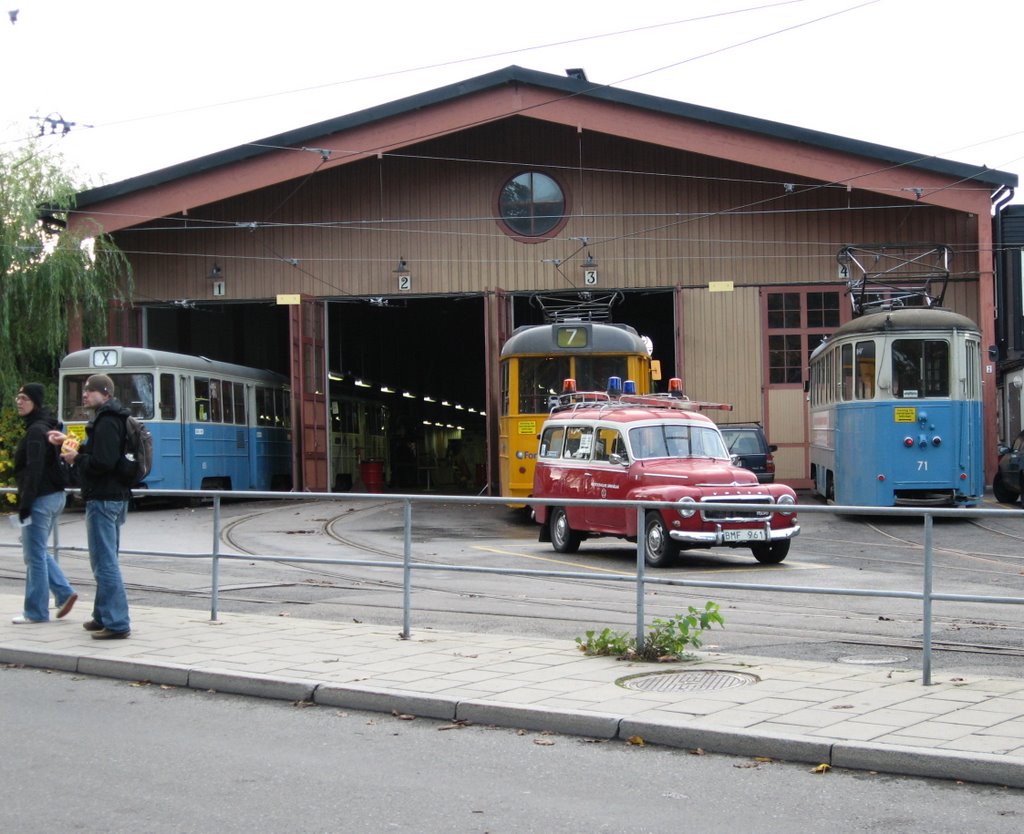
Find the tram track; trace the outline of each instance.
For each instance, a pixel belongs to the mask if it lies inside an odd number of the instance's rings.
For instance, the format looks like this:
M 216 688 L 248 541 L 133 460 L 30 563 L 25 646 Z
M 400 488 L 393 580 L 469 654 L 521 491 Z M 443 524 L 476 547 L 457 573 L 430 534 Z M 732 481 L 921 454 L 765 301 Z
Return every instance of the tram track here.
M 480 618 L 540 633 L 575 631 L 605 625 L 630 631 L 635 593 L 631 585 L 555 577 L 513 576 L 518 591 L 473 590 L 417 579 L 415 616 L 440 623 L 448 619 L 471 622 Z M 729 641 L 761 646 L 835 643 L 891 651 L 920 651 L 920 616 L 898 611 L 891 601 L 880 601 L 879 611 L 860 606 L 841 611 L 826 602 L 801 601 L 799 607 L 783 600 L 777 605 L 752 597 L 753 592 L 722 589 L 713 594 L 728 619 Z M 220 598 L 223 604 L 281 609 L 295 606 L 310 607 L 310 616 L 351 617 L 367 621 L 393 622 L 401 615 L 400 580 L 372 576 L 372 570 L 337 570 L 328 565 L 301 565 L 284 556 L 269 562 L 296 576 L 295 581 L 282 581 L 279 575 L 255 587 L 266 593 L 247 593 L 244 585 L 236 591 L 223 584 Z M 932 650 L 1013 658 L 1023 657 L 1021 625 L 1015 619 L 980 620 L 937 614 L 933 621 Z M 294 529 L 288 525 L 275 533 L 318 535 L 350 554 L 401 563 L 401 546 L 383 544 L 357 529 L 346 529 L 346 523 L 363 524 L 374 513 L 395 506 L 392 501 L 357 505 L 323 517 L 302 517 Z M 260 555 L 252 541 L 267 534 L 258 528 L 287 504 L 246 512 L 223 523 L 221 543 L 240 555 Z M 694 588 L 651 586 L 647 603 L 648 617 L 673 616 L 695 600 Z M 209 589 L 172 587 L 156 581 L 128 583 L 129 593 L 175 599 L 201 610 L 200 600 L 209 599 Z M 870 532 L 890 541 L 894 547 L 920 549 L 920 542 L 876 526 Z M 144 570 L 181 576 L 178 565 L 165 567 L 148 557 Z M 447 561 L 417 552 L 415 561 L 446 565 Z M 965 628 L 965 642 L 946 640 L 946 633 Z M 969 639 L 978 628 L 990 631 L 996 640 Z M 0 571 L 3 580 L 23 581 L 22 573 Z M 393 517 L 372 532 L 377 537 L 394 524 Z M 87 554 L 70 550 L 67 556 L 87 563 Z M 919 560 L 895 560 L 902 566 L 919 568 Z M 959 548 L 942 548 L 955 555 L 976 555 Z M 315 598 L 319 587 L 333 598 Z M 998 572 L 972 568 L 979 576 Z M 875 547 L 871 542 L 859 541 L 858 547 Z M 686 568 L 681 568 L 681 576 L 694 575 Z M 992 558 L 1007 559 L 1007 554 L 992 554 Z M 591 566 L 581 559 L 580 571 Z M 657 572 L 670 577 L 676 570 Z M 698 569 L 704 576 L 712 567 Z

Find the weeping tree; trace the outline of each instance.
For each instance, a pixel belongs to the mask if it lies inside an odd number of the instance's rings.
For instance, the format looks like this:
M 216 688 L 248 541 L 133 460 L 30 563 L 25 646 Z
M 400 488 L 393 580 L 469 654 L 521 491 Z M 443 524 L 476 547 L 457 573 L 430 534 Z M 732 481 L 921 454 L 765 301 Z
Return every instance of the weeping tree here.
M 79 190 L 59 157 L 45 150 L 36 139 L 28 139 L 11 152 L 0 147 L 0 487 L 13 484 L 13 453 L 22 430 L 13 405 L 13 395 L 23 381 L 41 381 L 49 390 L 48 402 L 55 404 L 56 370 L 68 346 L 69 323 L 77 319 L 86 345 L 105 342 L 108 309 L 113 302 L 130 301 L 132 284 L 129 264 L 125 257 L 107 236 L 68 227 Z M 14 495 L 0 495 L 0 509 L 17 501 Z
M 85 344 L 105 341 L 108 310 L 113 302 L 130 301 L 132 284 L 129 263 L 110 238 L 92 229 L 78 230 L 70 222 L 77 192 L 82 190 L 63 167 L 61 158 L 45 149 L 36 139 L 28 139 L 11 151 L 0 150 L 0 344 L 0 394 L 4 405 L 9 404 L 19 382 L 30 377 L 46 382 L 54 379 L 57 365 L 66 352 L 70 321 L 78 319 Z

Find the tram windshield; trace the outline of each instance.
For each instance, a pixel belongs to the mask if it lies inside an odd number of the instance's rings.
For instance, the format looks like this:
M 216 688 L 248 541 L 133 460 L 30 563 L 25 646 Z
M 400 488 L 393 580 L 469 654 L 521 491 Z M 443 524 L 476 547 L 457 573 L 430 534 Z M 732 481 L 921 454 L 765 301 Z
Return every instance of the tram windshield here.
M 950 369 L 949 344 L 946 340 L 900 339 L 893 342 L 892 355 L 892 390 L 895 397 L 910 399 L 930 397 L 950 397 Z
M 519 414 L 546 413 L 550 408 L 550 399 L 561 394 L 563 381 L 571 377 L 577 381 L 577 390 L 584 391 L 604 390 L 610 377 L 628 378 L 628 356 L 574 356 L 571 361 L 570 356 L 540 357 L 520 357 L 519 362 Z
M 114 397 L 130 410 L 131 414 L 141 420 L 151 420 L 154 416 L 154 381 L 152 373 L 110 373 L 115 388 Z M 85 374 L 65 375 L 62 382 L 61 403 L 61 420 L 68 422 L 79 422 L 91 419 L 89 412 L 82 404 L 82 390 L 89 375 Z

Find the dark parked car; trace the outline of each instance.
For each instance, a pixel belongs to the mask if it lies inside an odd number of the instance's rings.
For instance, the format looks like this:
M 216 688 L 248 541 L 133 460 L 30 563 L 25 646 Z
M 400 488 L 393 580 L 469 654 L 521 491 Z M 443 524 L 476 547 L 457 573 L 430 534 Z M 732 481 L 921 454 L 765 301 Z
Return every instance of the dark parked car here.
M 723 424 L 719 426 L 726 443 L 727 448 L 737 465 L 750 470 L 757 474 L 760 483 L 773 483 L 775 475 L 775 465 L 772 453 L 777 450 L 777 446 L 768 444 L 762 425 L 755 423 L 746 423 L 744 424 Z
M 997 472 L 993 480 L 993 492 L 996 500 L 1002 503 L 1015 503 L 1020 499 L 1024 486 L 1022 482 L 1022 465 L 1024 465 L 1024 432 L 1020 432 L 1010 447 L 1000 446 L 999 451 L 1000 455 Z

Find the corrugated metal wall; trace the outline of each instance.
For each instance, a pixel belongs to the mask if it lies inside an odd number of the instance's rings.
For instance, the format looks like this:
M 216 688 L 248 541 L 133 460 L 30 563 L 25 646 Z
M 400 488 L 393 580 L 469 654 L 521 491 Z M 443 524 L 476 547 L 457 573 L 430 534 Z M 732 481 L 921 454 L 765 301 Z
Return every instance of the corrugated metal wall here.
M 690 287 L 727 279 L 741 285 L 836 281 L 835 253 L 845 243 L 936 241 L 966 252 L 954 263 L 958 274 L 976 276 L 972 220 L 964 215 L 903 199 L 823 187 L 799 193 L 809 185 L 770 171 L 517 118 L 423 144 L 403 154 L 327 168 L 304 181 L 291 182 L 193 210 L 189 215 L 156 222 L 116 235 L 135 266 L 139 299 L 213 299 L 209 270 L 215 262 L 222 267 L 226 300 L 266 299 L 285 292 L 328 297 L 396 294 L 398 257 L 407 259 L 414 294 L 477 292 L 497 286 L 509 291 L 564 290 L 579 286 L 579 261 L 563 263 L 560 273 L 549 261 L 569 258 L 585 236 L 599 265 L 601 287 Z M 506 178 L 533 167 L 553 174 L 566 190 L 572 216 L 555 239 L 534 244 L 518 242 L 503 232 L 494 218 L 498 193 Z M 968 303 L 969 291 L 955 301 Z

